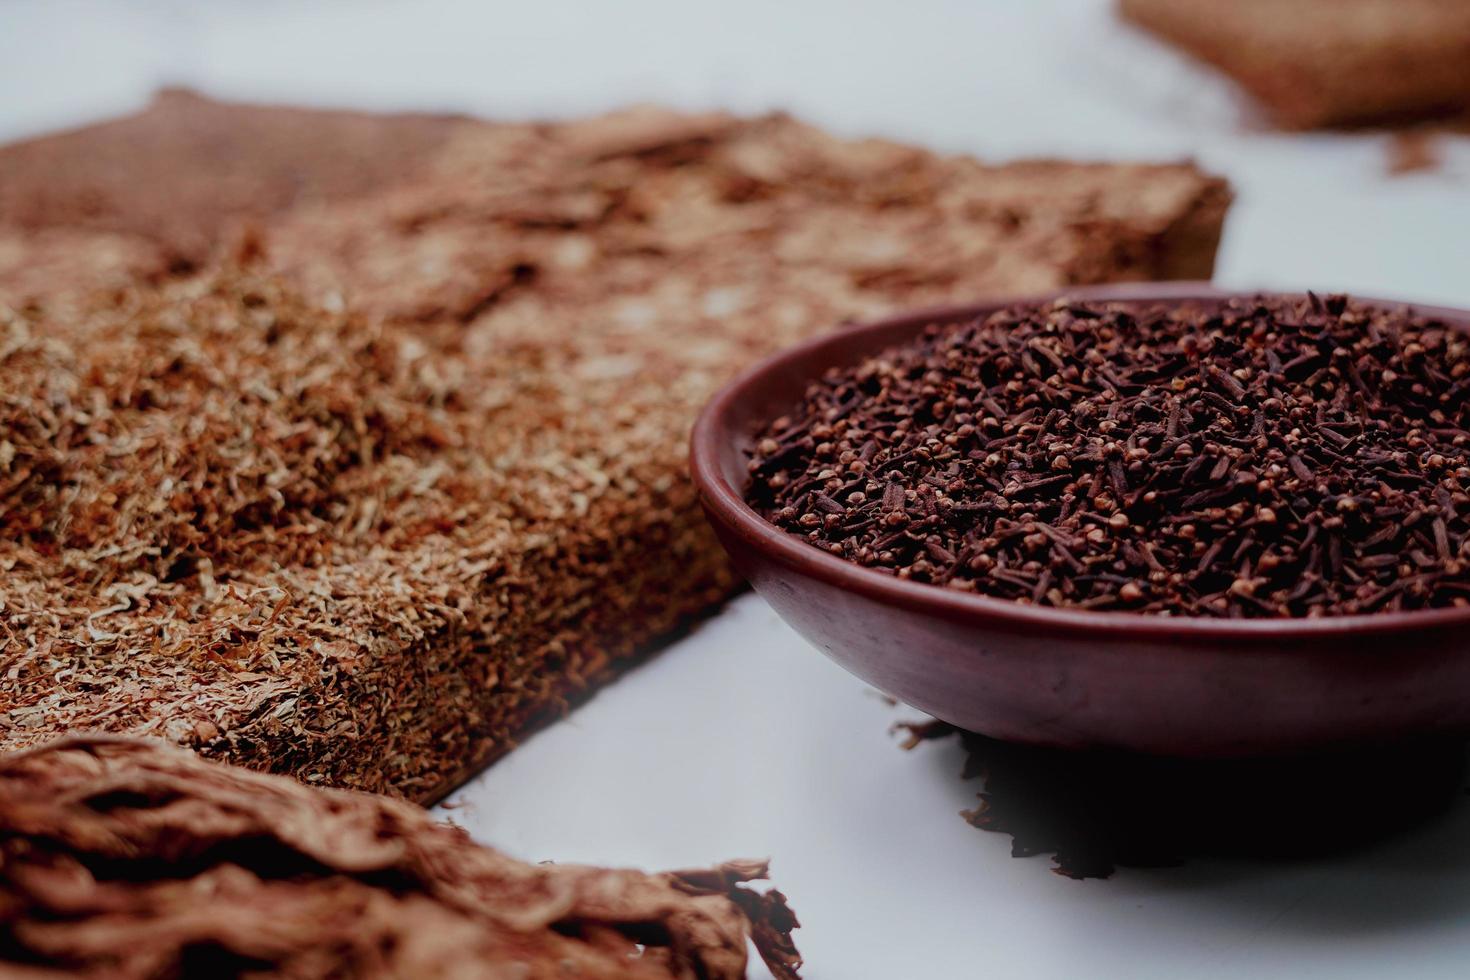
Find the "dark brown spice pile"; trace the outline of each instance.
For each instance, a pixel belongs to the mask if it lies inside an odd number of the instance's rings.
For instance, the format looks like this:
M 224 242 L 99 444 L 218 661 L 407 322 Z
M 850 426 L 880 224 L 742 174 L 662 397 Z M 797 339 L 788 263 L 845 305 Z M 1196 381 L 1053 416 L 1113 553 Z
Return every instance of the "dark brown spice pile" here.
M 981 321 L 926 329 L 919 341 L 827 375 L 809 388 L 803 404 L 759 434 L 749 498 L 773 522 L 846 559 L 907 579 L 1043 605 L 1223 617 L 1315 616 L 1463 605 L 1470 601 L 1470 458 L 1470 342 L 1445 324 L 1405 311 L 1312 297 L 1230 302 L 1218 311 L 1067 303 L 1004 311 Z

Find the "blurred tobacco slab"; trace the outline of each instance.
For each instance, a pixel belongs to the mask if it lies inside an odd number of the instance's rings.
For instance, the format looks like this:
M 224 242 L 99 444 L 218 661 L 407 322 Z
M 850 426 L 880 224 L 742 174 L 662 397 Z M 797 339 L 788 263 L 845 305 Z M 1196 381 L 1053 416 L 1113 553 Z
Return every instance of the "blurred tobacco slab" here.
M 1074 879 L 1108 877 L 1119 867 L 1171 867 L 1202 856 L 1282 860 L 1342 852 L 1392 836 L 1441 813 L 1462 797 L 1466 781 L 1466 742 L 1450 739 L 1278 759 L 1217 761 L 1154 758 L 1121 753 L 1071 751 L 1006 743 L 938 722 L 901 725 L 909 734 L 908 748 L 933 739 L 960 738 L 968 755 L 962 778 L 983 781 L 979 807 L 962 814 L 976 828 L 1011 836 L 1013 857 L 1051 854 L 1055 873 Z
M 1470 112 L 1470 6 L 1458 0 L 1296 0 L 1288 5 L 1271 0 L 1119 0 L 1119 11 L 1125 17 L 1227 73 L 1264 107 L 1276 123 L 1290 129 L 1397 124 L 1429 117 L 1466 117 Z
M 794 980 L 801 962 L 789 935 L 797 921 L 779 891 L 756 891 L 746 883 L 766 876 L 763 861 L 733 862 L 707 869 L 661 874 L 519 862 L 474 842 L 411 804 L 356 793 L 309 789 L 294 781 L 209 763 L 157 741 L 74 738 L 0 758 L 0 969 L 25 970 L 24 976 L 207 977 L 230 975 L 312 977 L 442 977 L 737 978 L 746 976 L 747 939 L 752 938 L 776 978 Z
M 1224 183 L 1187 164 L 1084 165 L 1044 160 L 996 166 L 876 140 L 844 142 L 783 115 L 750 118 L 641 109 L 573 122 L 501 124 L 454 117 L 390 116 L 231 105 L 171 91 L 138 116 L 0 149 L 0 425 L 0 588 L 9 632 L 0 656 L 0 748 L 19 748 L 79 729 L 162 736 L 209 756 L 318 783 L 433 800 L 715 607 L 737 584 L 700 514 L 685 468 L 687 426 L 714 388 L 755 357 L 846 320 L 896 309 L 1109 280 L 1208 277 L 1229 195 Z

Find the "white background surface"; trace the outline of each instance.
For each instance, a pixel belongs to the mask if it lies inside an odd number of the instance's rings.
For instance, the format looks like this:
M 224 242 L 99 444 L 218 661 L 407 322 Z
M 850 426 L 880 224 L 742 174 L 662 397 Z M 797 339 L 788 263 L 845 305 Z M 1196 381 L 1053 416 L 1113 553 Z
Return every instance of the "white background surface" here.
M 377 108 L 455 109 L 493 116 L 561 115 L 642 100 L 753 111 L 785 107 L 842 133 L 887 135 L 996 159 L 1053 154 L 1090 158 L 1194 158 L 1231 179 L 1238 193 L 1217 267 L 1217 282 L 1233 286 L 1308 287 L 1470 305 L 1470 148 L 1456 141 L 1443 171 L 1389 179 L 1384 135 L 1278 136 L 1255 127 L 1221 81 L 1111 21 L 1103 0 L 872 4 L 754 0 L 736 5 L 647 0 L 619 3 L 218 3 L 13 0 L 0 6 L 0 140 L 131 110 L 159 83 L 186 83 L 220 96 Z M 1196 861 L 1181 869 L 1121 872 L 1108 881 L 1072 882 L 1047 873 L 1047 859 L 1011 860 L 1008 837 L 977 832 L 957 818 L 979 787 L 958 780 L 959 747 L 938 743 L 904 754 L 887 727 L 913 713 L 891 707 L 805 645 L 751 595 L 521 749 L 457 794 L 451 816 L 478 837 L 525 858 L 667 867 L 766 854 L 804 922 L 798 935 L 811 978 L 1296 976 L 1301 977 L 1461 976 L 1470 953 L 1470 805 L 1353 857 L 1286 864 Z

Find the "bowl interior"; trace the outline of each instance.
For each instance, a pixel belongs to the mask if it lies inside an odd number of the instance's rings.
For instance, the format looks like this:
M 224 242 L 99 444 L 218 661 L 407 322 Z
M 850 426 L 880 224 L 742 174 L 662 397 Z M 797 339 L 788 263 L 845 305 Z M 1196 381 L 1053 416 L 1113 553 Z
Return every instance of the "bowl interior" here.
M 762 361 L 736 379 L 714 399 L 705 414 L 709 423 L 703 434 L 717 442 L 712 460 L 724 481 L 743 494 L 746 479 L 745 460 L 751 449 L 756 428 L 794 407 L 810 384 L 830 368 L 850 366 L 913 337 L 927 326 L 965 322 L 1023 302 L 1046 302 L 1056 297 L 1038 300 L 1001 299 L 967 305 L 918 310 L 867 324 L 846 325 Z M 1139 303 L 1170 302 L 1206 309 L 1217 308 L 1235 294 L 1218 291 L 1203 283 L 1175 283 L 1077 288 L 1063 294 L 1077 300 Z

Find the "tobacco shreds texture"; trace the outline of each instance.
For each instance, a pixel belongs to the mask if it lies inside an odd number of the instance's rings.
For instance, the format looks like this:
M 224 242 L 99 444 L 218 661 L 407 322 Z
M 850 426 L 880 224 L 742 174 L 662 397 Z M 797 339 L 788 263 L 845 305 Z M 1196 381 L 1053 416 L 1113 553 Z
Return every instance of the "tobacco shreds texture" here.
M 0 972 L 30 977 L 478 977 L 733 980 L 746 976 L 747 940 L 753 938 L 776 978 L 795 980 L 801 962 L 789 935 L 797 921 L 778 891 L 757 892 L 743 883 L 767 876 L 763 861 L 738 861 L 707 869 L 661 874 L 520 862 L 481 845 L 411 804 L 359 793 L 307 788 L 291 780 L 200 761 L 193 754 L 156 741 L 74 737 L 0 758 Z
M 1306 617 L 1468 605 L 1470 599 L 1470 341 L 1461 330 L 1414 312 L 1313 297 L 1226 301 L 1221 307 L 1070 303 L 1012 309 L 961 325 L 928 327 L 915 341 L 829 373 L 810 387 L 802 404 L 759 434 L 752 463 L 751 499 L 772 521 L 838 556 L 907 579 L 1041 605 L 1221 617 Z
M 432 800 L 728 595 L 736 582 L 699 514 L 685 466 L 687 426 L 714 388 L 750 359 L 851 317 L 1005 291 L 1044 290 L 1082 281 L 1208 275 L 1228 192 L 1189 165 L 982 164 L 881 141 L 840 141 L 783 116 L 750 119 L 641 110 L 566 124 L 510 124 L 386 117 L 377 122 L 414 150 L 328 194 L 345 158 L 295 150 L 311 113 L 227 106 L 173 94 L 136 119 L 0 151 L 0 309 L 0 599 L 0 745 L 14 748 L 80 729 L 164 736 L 209 756 L 318 782 Z M 230 148 L 229 195 L 189 234 L 187 209 L 166 209 L 172 173 L 195 195 L 220 141 Z M 110 154 L 160 178 L 117 190 L 109 180 Z M 371 117 L 327 113 L 322 119 L 362 146 Z M 48 172 L 63 173 L 71 194 L 33 208 L 26 188 L 47 189 Z M 271 178 L 250 192 L 253 152 Z M 214 134 L 202 142 L 177 137 L 180 127 Z M 65 203 L 91 194 L 95 209 Z

